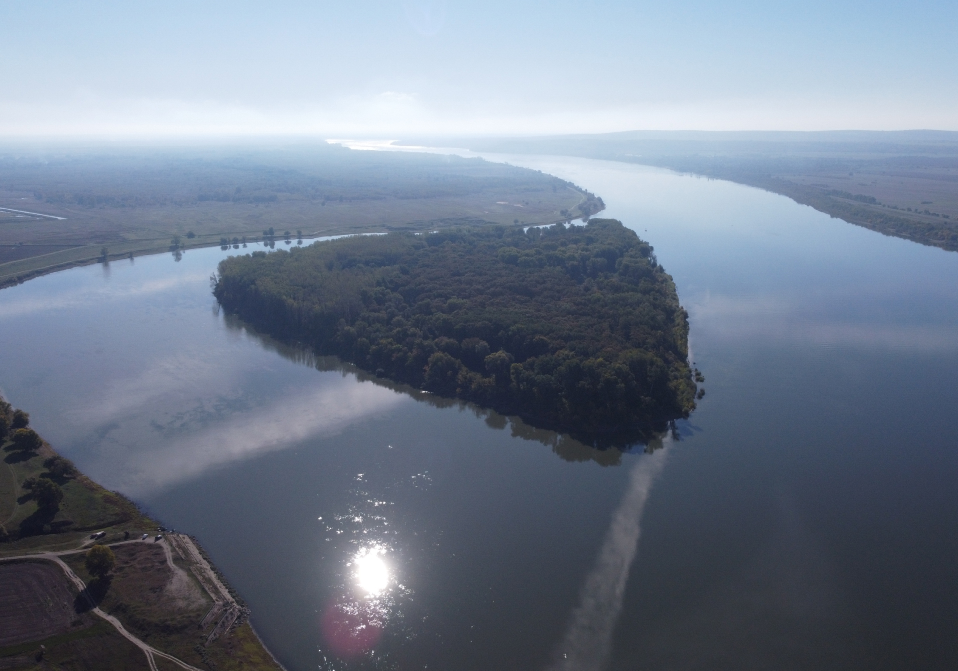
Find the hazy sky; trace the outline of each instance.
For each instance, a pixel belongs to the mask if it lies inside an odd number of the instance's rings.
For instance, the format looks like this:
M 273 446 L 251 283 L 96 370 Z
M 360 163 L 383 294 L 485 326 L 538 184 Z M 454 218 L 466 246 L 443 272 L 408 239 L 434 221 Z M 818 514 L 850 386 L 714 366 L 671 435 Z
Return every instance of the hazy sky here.
M 810 0 L 783 2 L 756 1 L 582 2 L 355 0 L 348 2 L 145 1 L 0 0 L 0 135 L 103 134 L 309 133 L 327 137 L 398 137 L 431 133 L 519 134 L 657 129 L 958 129 L 958 1 Z

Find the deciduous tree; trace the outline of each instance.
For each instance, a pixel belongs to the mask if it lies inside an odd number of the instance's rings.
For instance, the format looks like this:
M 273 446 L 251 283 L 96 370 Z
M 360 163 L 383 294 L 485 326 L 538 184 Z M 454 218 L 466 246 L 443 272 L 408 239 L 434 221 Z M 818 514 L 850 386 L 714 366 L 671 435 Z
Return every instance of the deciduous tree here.
M 56 455 L 44 461 L 44 465 L 48 470 L 51 476 L 57 479 L 64 479 L 73 477 L 77 474 L 77 470 L 75 466 L 71 461 L 60 456 Z
M 39 508 L 45 511 L 54 511 L 59 509 L 59 505 L 63 498 L 63 493 L 61 488 L 54 482 L 46 478 L 39 478 L 33 488 L 33 496 L 36 501 Z
M 29 424 L 29 413 L 19 409 L 16 409 L 13 414 L 11 425 L 12 429 L 26 428 Z
M 102 545 L 94 545 L 87 553 L 85 559 L 85 565 L 88 572 L 92 575 L 98 578 L 102 578 L 109 574 L 115 566 L 115 554 L 109 547 Z
M 42 441 L 40 437 L 34 430 L 27 428 L 18 428 L 13 433 L 12 440 L 14 445 L 17 450 L 26 451 L 35 451 L 42 445 Z

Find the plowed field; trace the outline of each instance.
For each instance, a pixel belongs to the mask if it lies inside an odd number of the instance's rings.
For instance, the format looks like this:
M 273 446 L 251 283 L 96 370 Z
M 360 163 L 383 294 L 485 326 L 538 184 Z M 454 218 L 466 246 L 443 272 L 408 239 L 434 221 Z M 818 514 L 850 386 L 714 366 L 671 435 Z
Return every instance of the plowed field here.
M 0 646 L 42 639 L 71 629 L 71 623 L 79 618 L 73 606 L 76 596 L 61 569 L 52 563 L 44 562 L 18 562 L 14 563 L 0 563 Z

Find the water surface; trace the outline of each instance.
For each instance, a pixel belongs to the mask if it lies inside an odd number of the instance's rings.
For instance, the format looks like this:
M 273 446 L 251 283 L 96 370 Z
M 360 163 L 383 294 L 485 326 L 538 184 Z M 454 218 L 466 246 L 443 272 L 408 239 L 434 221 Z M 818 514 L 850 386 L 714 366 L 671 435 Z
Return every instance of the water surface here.
M 389 668 L 507 669 L 552 668 L 955 668 L 958 621 L 958 390 L 958 255 L 875 234 L 756 189 L 625 164 L 527 155 L 506 159 L 572 180 L 605 198 L 608 212 L 652 242 L 691 316 L 692 358 L 707 377 L 700 408 L 654 451 L 601 452 L 474 408 L 379 383 L 328 360 L 269 342 L 221 314 L 209 292 L 209 276 L 226 251 L 208 249 L 68 270 L 0 291 L 0 385 L 5 396 L 31 413 L 32 424 L 95 480 L 134 497 L 168 525 L 195 534 L 253 609 L 253 623 L 275 655 L 290 669 Z

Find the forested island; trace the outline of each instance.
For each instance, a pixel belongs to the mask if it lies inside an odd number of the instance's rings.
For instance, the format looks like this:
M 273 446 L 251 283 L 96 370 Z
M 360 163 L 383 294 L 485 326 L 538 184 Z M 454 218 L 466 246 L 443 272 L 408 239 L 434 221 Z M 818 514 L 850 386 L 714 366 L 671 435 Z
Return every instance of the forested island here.
M 658 264 L 651 246 L 617 220 L 593 219 L 583 226 L 516 227 L 462 227 L 424 234 L 402 233 L 351 237 L 275 253 L 257 252 L 221 261 L 213 292 L 225 309 L 278 339 L 305 344 L 322 354 L 334 354 L 369 371 L 433 393 L 473 401 L 506 414 L 515 414 L 535 425 L 567 431 L 596 445 L 646 437 L 650 426 L 686 416 L 695 408 L 695 387 L 687 359 L 688 315 L 679 303 L 673 279 Z

